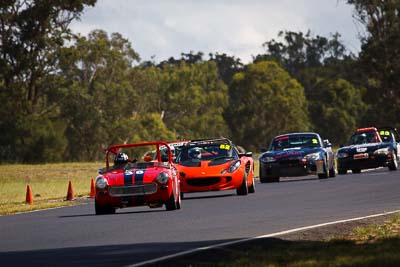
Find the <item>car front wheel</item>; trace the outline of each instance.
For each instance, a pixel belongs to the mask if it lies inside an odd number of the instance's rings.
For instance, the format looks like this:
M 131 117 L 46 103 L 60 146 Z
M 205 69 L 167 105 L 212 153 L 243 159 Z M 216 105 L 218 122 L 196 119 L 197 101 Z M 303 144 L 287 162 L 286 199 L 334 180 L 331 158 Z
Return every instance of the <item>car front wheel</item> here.
M 388 166 L 389 170 L 392 171 L 396 171 L 398 168 L 398 160 L 396 156 L 396 154 L 394 151 L 392 154 L 392 161 Z
M 98 215 L 115 214 L 115 208 L 107 205 L 100 205 L 95 199 L 95 214 Z
M 251 193 L 255 193 L 255 182 L 254 175 L 253 173 L 252 179 L 252 183 L 250 187 L 248 188 L 248 192 Z
M 246 195 L 248 194 L 247 179 L 247 173 L 245 173 L 243 179 L 243 180 L 239 188 L 236 189 L 237 193 L 237 195 Z
M 177 203 L 176 199 L 175 194 L 176 193 L 172 192 L 169 198 L 165 204 L 165 206 L 167 211 L 175 210 L 179 207 L 177 207 Z
M 323 164 L 323 173 L 318 173 L 318 177 L 319 179 L 323 179 L 328 178 L 328 176 L 327 165 L 325 161 Z

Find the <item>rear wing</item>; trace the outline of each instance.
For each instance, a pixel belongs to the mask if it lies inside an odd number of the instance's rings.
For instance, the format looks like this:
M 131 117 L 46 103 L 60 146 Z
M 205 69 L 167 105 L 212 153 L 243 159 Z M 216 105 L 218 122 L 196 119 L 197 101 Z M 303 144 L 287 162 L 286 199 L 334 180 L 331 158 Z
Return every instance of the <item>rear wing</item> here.
M 207 145 L 210 144 L 227 144 L 232 145 L 232 141 L 226 138 L 212 138 L 208 139 L 200 139 L 192 140 L 186 143 L 185 145 L 188 146 Z

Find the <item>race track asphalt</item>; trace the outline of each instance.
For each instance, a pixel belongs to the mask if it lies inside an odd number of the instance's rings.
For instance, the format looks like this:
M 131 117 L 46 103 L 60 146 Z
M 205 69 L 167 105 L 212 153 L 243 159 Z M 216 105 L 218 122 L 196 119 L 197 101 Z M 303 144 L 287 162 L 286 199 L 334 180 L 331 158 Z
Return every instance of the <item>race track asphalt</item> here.
M 349 174 L 323 180 L 319 180 L 314 176 L 292 179 L 284 178 L 280 183 L 266 184 L 256 183 L 256 193 L 245 196 L 238 196 L 232 191 L 186 194 L 182 204 L 182 210 L 166 212 L 164 208 L 151 209 L 147 207 L 121 209 L 114 215 L 95 216 L 93 200 L 89 200 L 83 205 L 0 217 L 0 262 L 2 266 L 127 266 L 192 249 L 235 240 L 263 235 L 295 228 L 396 210 L 400 210 L 400 171 L 388 171 L 386 167 L 358 174 Z

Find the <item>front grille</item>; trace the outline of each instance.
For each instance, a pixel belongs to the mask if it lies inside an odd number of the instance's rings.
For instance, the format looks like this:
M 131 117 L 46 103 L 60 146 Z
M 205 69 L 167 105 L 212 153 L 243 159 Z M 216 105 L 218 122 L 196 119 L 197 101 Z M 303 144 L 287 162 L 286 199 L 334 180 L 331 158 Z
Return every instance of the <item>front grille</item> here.
M 207 178 L 197 178 L 187 179 L 186 182 L 188 184 L 191 186 L 210 186 L 218 183 L 222 180 L 221 179 L 220 177 L 209 177 Z
M 283 160 L 279 161 L 279 164 L 282 165 L 289 166 L 287 165 L 294 166 L 299 165 L 300 161 L 297 159 L 293 160 Z
M 151 184 L 138 185 L 126 186 L 110 187 L 109 190 L 109 194 L 112 196 L 129 196 L 146 195 L 155 193 L 157 190 L 157 184 L 153 183 L 149 183 Z

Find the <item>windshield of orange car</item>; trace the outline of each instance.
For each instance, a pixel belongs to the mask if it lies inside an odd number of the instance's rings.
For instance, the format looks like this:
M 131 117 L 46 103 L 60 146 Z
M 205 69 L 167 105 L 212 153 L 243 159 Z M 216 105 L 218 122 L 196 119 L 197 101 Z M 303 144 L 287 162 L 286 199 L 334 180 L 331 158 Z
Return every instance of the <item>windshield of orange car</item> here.
M 176 162 L 193 161 L 205 161 L 222 160 L 226 160 L 235 159 L 239 157 L 235 149 L 231 145 L 227 144 L 208 144 L 206 145 L 199 145 L 187 146 L 183 147 L 178 156 Z

